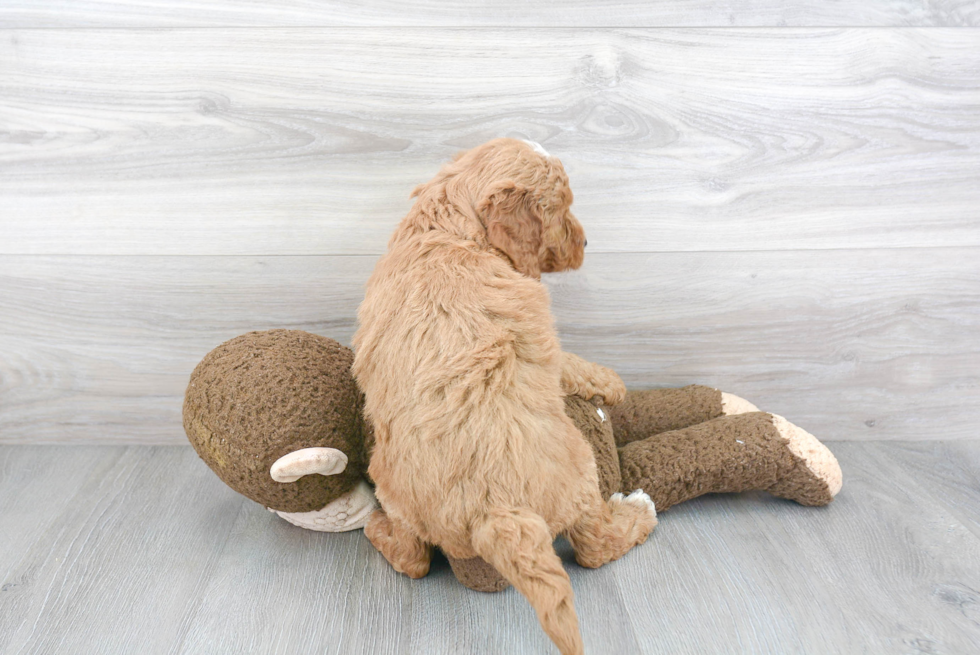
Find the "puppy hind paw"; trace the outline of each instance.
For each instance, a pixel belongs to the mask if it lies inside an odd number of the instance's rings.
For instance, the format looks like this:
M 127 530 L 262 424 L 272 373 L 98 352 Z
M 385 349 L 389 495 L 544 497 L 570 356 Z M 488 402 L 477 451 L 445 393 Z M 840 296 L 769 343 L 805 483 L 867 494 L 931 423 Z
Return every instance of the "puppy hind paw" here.
M 389 562 L 396 571 L 405 574 L 414 579 L 424 577 L 429 571 L 431 559 L 431 548 L 393 524 L 383 510 L 375 510 L 371 515 L 365 528 L 365 533 L 371 543 Z
M 640 488 L 625 496 L 620 493 L 613 494 L 609 499 L 608 504 L 616 522 L 626 526 L 626 531 L 631 535 L 630 539 L 634 544 L 643 542 L 658 523 L 655 505 L 651 498 Z
M 393 568 L 400 573 L 402 573 L 413 579 L 419 579 L 424 577 L 428 574 L 430 567 L 430 561 L 426 559 L 406 559 L 398 565 L 393 564 Z
M 645 509 L 650 513 L 652 517 L 656 518 L 657 515 L 654 501 L 641 489 L 636 489 L 623 499 L 623 502 L 632 504 Z
M 627 495 L 620 493 L 616 493 L 611 496 L 608 502 L 611 508 L 624 505 L 628 505 L 646 512 L 650 515 L 650 517 L 656 519 L 657 515 L 656 511 L 655 504 L 648 494 L 641 489 L 637 489 Z
M 647 538 L 657 524 L 656 514 L 654 504 L 647 494 L 641 490 L 637 490 L 626 496 L 621 493 L 612 494 L 606 502 L 608 512 L 591 512 L 567 534 L 574 548 L 576 561 L 583 567 L 596 568 L 621 557 L 634 547 L 645 542 Z

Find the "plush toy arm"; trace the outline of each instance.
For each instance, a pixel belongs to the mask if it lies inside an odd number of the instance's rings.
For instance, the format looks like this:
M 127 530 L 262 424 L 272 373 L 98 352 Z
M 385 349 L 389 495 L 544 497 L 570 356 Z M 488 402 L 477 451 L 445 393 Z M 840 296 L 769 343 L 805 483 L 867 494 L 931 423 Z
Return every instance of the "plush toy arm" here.
M 610 409 L 609 413 L 617 445 L 622 446 L 660 433 L 689 427 L 722 416 L 758 411 L 753 404 L 737 396 L 701 385 L 691 385 L 681 388 L 657 389 L 635 391 L 629 391 L 624 402 Z
M 625 385 L 617 373 L 611 369 L 588 361 L 574 354 L 567 352 L 563 352 L 561 366 L 561 383 L 563 391 L 568 395 L 578 396 L 587 400 L 600 395 L 606 405 L 615 405 L 621 403 L 626 396 L 626 390 Z

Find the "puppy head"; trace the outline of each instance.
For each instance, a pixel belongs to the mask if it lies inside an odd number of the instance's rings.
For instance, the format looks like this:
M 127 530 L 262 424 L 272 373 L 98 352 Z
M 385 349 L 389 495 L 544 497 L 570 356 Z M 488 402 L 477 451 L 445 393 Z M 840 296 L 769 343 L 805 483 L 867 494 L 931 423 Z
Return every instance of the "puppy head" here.
M 583 228 L 570 210 L 573 197 L 565 171 L 559 159 L 547 155 L 539 145 L 513 139 L 496 139 L 463 154 L 457 158 L 455 164 L 461 167 L 459 178 L 474 194 L 475 205 L 480 219 L 486 229 L 489 242 L 509 258 L 517 270 L 526 275 L 539 278 L 541 273 L 578 268 L 582 264 L 586 240 Z

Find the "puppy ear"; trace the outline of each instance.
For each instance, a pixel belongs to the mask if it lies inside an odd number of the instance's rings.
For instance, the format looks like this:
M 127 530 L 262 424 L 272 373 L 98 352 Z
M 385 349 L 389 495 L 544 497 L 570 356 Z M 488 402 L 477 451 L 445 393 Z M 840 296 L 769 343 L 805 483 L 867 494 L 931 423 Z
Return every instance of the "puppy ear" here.
M 542 222 L 537 210 L 535 199 L 529 189 L 508 180 L 493 185 L 479 207 L 480 216 L 486 228 L 490 244 L 508 256 L 517 270 L 528 277 L 540 278 L 541 271 L 539 253 L 542 241 Z

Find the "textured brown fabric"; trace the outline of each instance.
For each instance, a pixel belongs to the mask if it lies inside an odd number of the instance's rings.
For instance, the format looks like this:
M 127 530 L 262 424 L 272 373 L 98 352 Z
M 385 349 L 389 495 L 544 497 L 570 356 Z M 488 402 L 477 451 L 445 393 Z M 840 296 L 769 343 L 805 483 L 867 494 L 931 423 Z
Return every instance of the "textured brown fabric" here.
M 565 411 L 592 447 L 595 456 L 598 472 L 600 491 L 604 499 L 621 490 L 621 482 L 620 461 L 613 434 L 612 423 L 609 419 L 609 408 L 575 396 L 566 396 L 565 401 Z M 599 413 L 600 409 L 607 416 L 604 421 Z
M 760 489 L 805 505 L 825 505 L 833 499 L 826 483 L 812 474 L 801 459 L 793 455 L 773 424 L 771 415 L 761 411 L 731 416 L 723 416 L 707 422 L 634 442 L 620 449 L 620 458 L 624 491 L 641 488 L 652 497 L 659 513 L 673 505 L 707 493 L 736 492 Z
M 689 427 L 722 416 L 721 392 L 716 389 L 699 385 L 690 385 L 682 388 L 629 391 L 624 402 L 609 409 L 617 446 L 622 446 L 660 433 Z
M 362 447 L 364 467 L 363 476 L 373 487 L 374 482 L 371 478 L 367 469 L 374 447 L 375 441 L 375 436 L 373 427 L 369 421 L 365 419 L 363 410 L 364 402 L 364 396 L 358 387 L 358 405 L 356 410 L 359 423 L 359 433 L 363 436 L 359 441 Z
M 494 567 L 479 557 L 468 559 L 457 559 L 446 555 L 454 574 L 458 581 L 468 588 L 476 591 L 487 592 L 496 592 L 508 588 L 510 584 Z
M 245 334 L 218 346 L 205 357 L 192 373 L 183 408 L 183 422 L 188 438 L 202 459 L 231 488 L 251 499 L 278 511 L 299 512 L 317 510 L 349 491 L 364 476 L 366 465 L 362 416 L 363 399 L 350 372 L 354 353 L 333 340 L 301 331 L 275 330 Z M 332 476 L 310 475 L 288 484 L 276 483 L 269 474 L 270 466 L 281 456 L 306 447 L 335 447 L 350 458 L 344 473 Z

